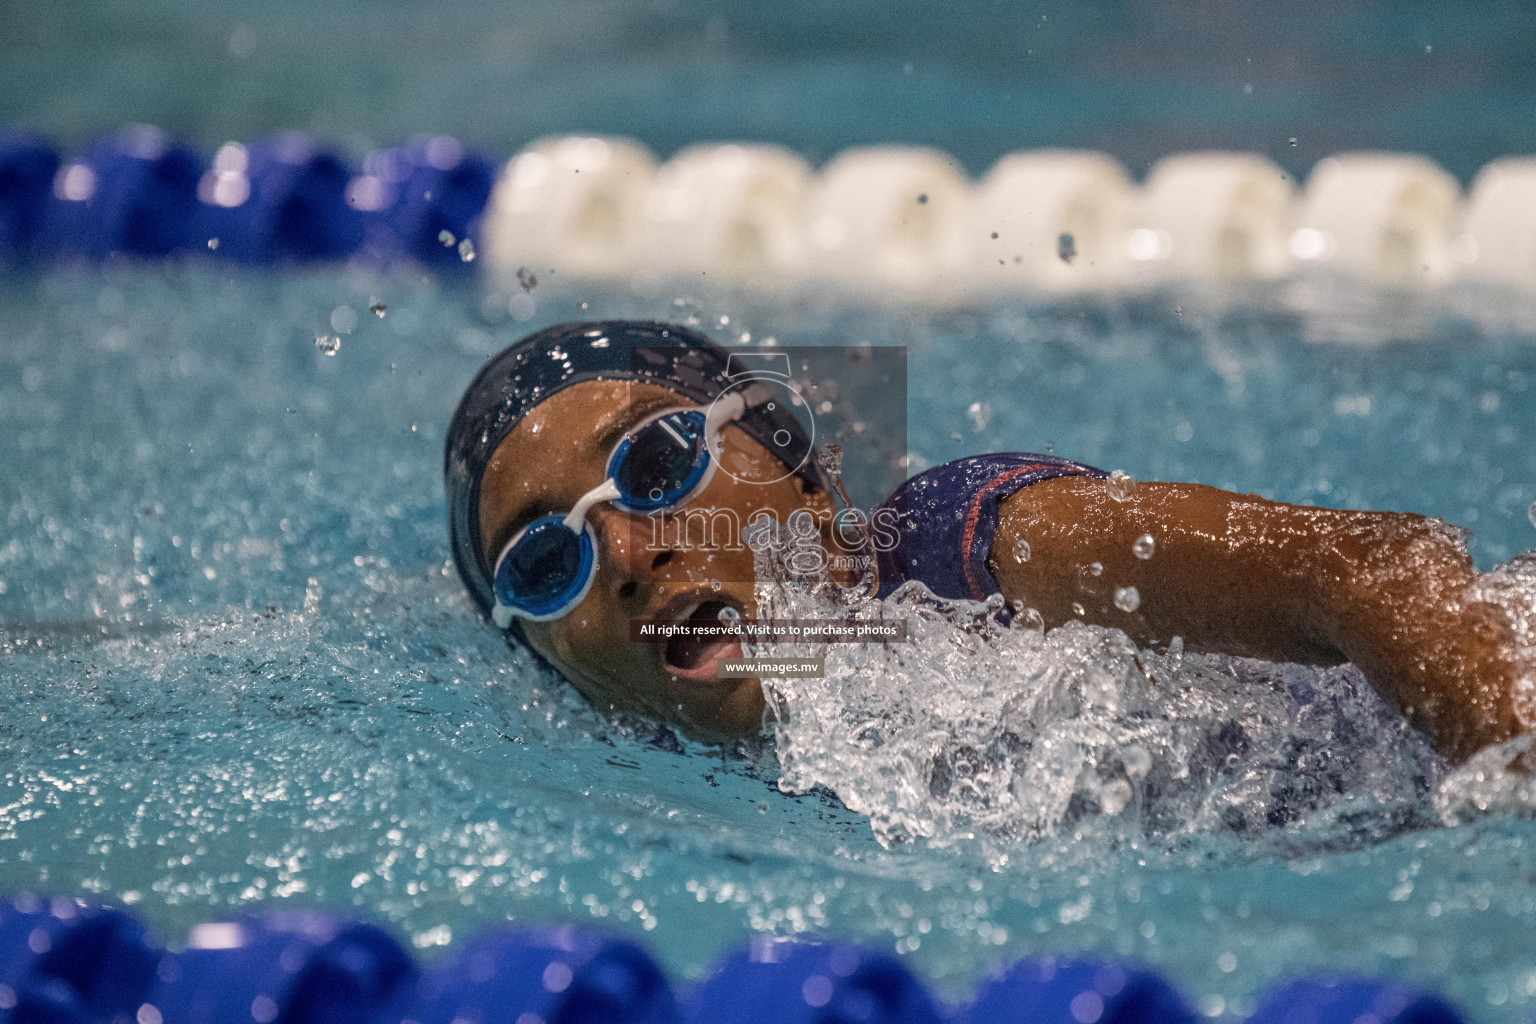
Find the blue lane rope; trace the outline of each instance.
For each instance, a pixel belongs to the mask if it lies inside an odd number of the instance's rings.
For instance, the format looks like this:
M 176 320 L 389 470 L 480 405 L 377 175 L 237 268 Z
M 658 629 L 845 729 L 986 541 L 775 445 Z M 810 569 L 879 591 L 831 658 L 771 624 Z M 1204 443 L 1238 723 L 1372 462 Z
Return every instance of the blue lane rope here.
M 1024 960 L 983 985 L 963 1019 L 966 1024 L 1009 1024 L 1026 1021 L 1036 1024 L 1195 1024 L 1196 1014 L 1179 993 L 1159 977 L 1147 971 L 1122 964 L 1085 961 L 1058 962 L 1048 959 Z
M 408 999 L 418 971 L 409 954 L 386 933 L 376 927 L 318 914 L 276 913 L 234 922 L 201 925 L 193 930 L 186 949 L 162 960 L 134 1018 L 138 1024 L 371 1024 Z
M 1270 992 L 1249 1019 L 1249 1024 L 1303 1024 L 1364 1021 L 1370 1024 L 1461 1024 L 1461 1017 L 1451 1006 L 1437 997 L 1399 984 L 1365 979 L 1298 980 Z
M 347 205 L 345 197 L 352 173 L 341 159 L 315 147 L 305 135 L 286 134 L 264 139 L 248 147 L 236 144 L 223 146 L 200 181 L 195 229 L 186 242 L 201 238 L 220 255 L 249 265 L 346 258 L 360 247 L 364 234 L 363 214 Z
M 570 928 L 528 931 L 503 928 L 491 930 L 466 943 L 447 963 L 427 975 L 418 989 L 405 1019 L 413 1024 L 452 1024 L 456 1021 L 477 1021 L 481 1024 L 526 1021 L 625 1024 L 678 1024 L 678 1014 L 672 990 L 660 968 L 639 946 L 597 933 Z
M 772 945 L 730 955 L 690 998 L 689 1024 L 890 1024 L 940 1024 L 940 1017 L 928 992 L 896 957 L 842 945 Z
M 478 155 L 465 153 L 452 138 L 439 137 L 371 154 L 364 162 L 364 177 L 355 180 L 354 201 L 362 203 L 364 190 L 373 191 L 376 185 L 380 213 L 373 234 L 373 250 L 386 257 L 399 256 L 416 260 L 440 271 L 454 271 L 470 266 L 474 246 L 470 234 L 483 212 L 495 184 L 497 172 L 492 162 Z
M 88 906 L 68 898 L 49 902 L 25 895 L 0 905 L 0 1024 L 28 1024 L 46 1022 L 61 1024 L 86 1024 L 132 1020 L 163 956 L 163 947 L 134 918 L 114 910 Z
M 383 263 L 407 258 L 449 273 L 471 265 L 478 224 L 496 181 L 496 166 L 446 137 L 424 138 L 366 156 L 361 172 L 302 133 L 282 133 L 247 144 L 228 143 L 208 158 L 156 128 L 134 125 L 101 139 L 68 161 L 42 140 L 0 132 L 0 262 L 100 260 L 116 255 L 152 258 L 196 254 L 257 266 L 362 258 Z
M 495 927 L 456 947 L 441 965 L 422 973 L 398 941 L 376 926 L 319 913 L 275 912 L 194 926 L 185 943 L 169 950 L 128 913 L 71 899 L 46 900 L 23 896 L 0 902 L 0 1024 L 655 1024 L 1150 1024 L 1195 1024 L 1196 1015 L 1179 991 L 1144 967 L 1111 961 L 1027 959 L 983 982 L 968 1006 L 942 1007 L 898 958 L 851 945 L 759 942 L 722 960 L 709 979 L 676 996 L 663 971 L 641 947 L 595 929 Z M 1396 982 L 1357 978 L 1294 980 L 1267 993 L 1247 1024 L 1464 1024 L 1456 1009 L 1434 995 Z
M 7 136 L 0 132 L 0 256 L 6 253 L 19 253 L 30 247 L 41 225 L 41 217 L 60 163 L 59 155 L 42 142 L 23 136 Z
M 203 163 L 192 151 L 172 143 L 163 132 L 145 127 L 125 129 L 94 144 L 84 155 L 60 166 L 41 212 L 41 227 L 32 240 L 39 253 L 54 258 L 102 259 L 114 253 L 145 257 L 163 257 L 189 247 L 197 217 L 197 186 Z

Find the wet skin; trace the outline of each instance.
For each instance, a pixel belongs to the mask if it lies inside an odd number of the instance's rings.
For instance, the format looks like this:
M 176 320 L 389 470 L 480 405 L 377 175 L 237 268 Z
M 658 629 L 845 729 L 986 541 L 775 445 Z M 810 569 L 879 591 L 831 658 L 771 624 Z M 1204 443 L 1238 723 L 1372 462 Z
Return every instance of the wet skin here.
M 1129 501 L 1113 501 L 1103 480 L 1069 477 L 1038 483 L 1003 500 L 989 564 L 1006 598 L 1038 610 L 1049 628 L 1073 618 L 1126 631 L 1139 645 L 1159 647 L 1180 636 L 1188 648 L 1323 666 L 1353 660 L 1376 689 L 1452 760 L 1524 731 L 1511 705 L 1510 627 L 1495 607 L 1463 601 L 1462 593 L 1477 575 L 1462 543 L 1445 524 L 1408 514 L 1334 511 L 1272 502 L 1197 485 L 1140 483 Z M 758 680 L 715 680 L 714 657 L 739 655 L 739 645 L 702 651 L 630 642 L 630 619 L 681 620 L 728 604 L 744 615 L 755 606 L 751 552 L 708 549 L 691 524 L 687 544 L 653 545 L 649 521 L 600 504 L 589 516 L 599 543 L 599 567 L 591 592 L 562 620 L 522 623 L 528 641 L 596 706 L 646 715 L 707 741 L 757 735 L 765 706 Z M 484 477 L 479 515 L 490 564 L 516 530 L 540 514 L 565 511 L 602 479 L 609 453 L 625 429 L 654 411 L 687 403 L 655 384 L 588 382 L 560 391 L 534 409 L 499 446 Z M 744 483 L 721 471 L 688 508 L 730 509 L 741 523 L 763 508 L 784 523 L 795 509 L 814 508 L 827 523 L 832 503 L 794 476 L 767 486 Z M 771 454 L 737 427 L 728 426 L 721 466 L 743 477 L 781 475 Z M 1141 604 L 1129 613 L 1115 606 L 1115 589 L 1136 586 Z M 1155 538 L 1152 558 L 1136 558 L 1132 545 L 1145 533 Z M 1030 546 L 1027 560 L 1013 557 L 1021 539 Z
M 1027 488 L 1004 501 L 989 563 L 1005 595 L 1039 610 L 1049 628 L 1074 617 L 1123 630 L 1141 646 L 1160 647 L 1180 635 L 1188 648 L 1315 665 L 1356 663 L 1371 684 L 1446 756 L 1459 762 L 1486 745 L 1526 732 L 1513 709 L 1512 629 L 1503 612 L 1492 604 L 1468 602 L 1463 594 L 1478 576 L 1460 536 L 1442 522 L 1411 514 L 1330 510 L 1279 503 L 1193 484 L 1139 482 L 1129 500 L 1114 501 L 1104 480 L 1061 478 Z M 1115 605 L 1116 589 L 1136 586 L 1141 603 L 1129 613 Z M 1155 539 L 1152 558 L 1137 558 L 1132 547 L 1144 533 Z M 1029 545 L 1026 561 L 1013 556 L 1020 539 Z

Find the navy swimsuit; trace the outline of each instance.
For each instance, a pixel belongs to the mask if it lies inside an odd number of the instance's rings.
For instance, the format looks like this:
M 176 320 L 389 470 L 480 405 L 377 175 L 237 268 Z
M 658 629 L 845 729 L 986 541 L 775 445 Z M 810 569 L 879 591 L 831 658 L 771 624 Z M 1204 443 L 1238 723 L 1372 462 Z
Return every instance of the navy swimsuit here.
M 881 596 L 886 596 L 904 581 L 919 580 L 940 597 L 981 601 L 1001 590 L 986 564 L 999 518 L 999 502 L 1028 485 L 1063 476 L 1107 477 L 1106 472 L 1058 457 L 1024 453 L 995 453 L 962 458 L 930 469 L 904 482 L 880 508 L 896 512 L 900 541 L 893 550 L 877 552 Z

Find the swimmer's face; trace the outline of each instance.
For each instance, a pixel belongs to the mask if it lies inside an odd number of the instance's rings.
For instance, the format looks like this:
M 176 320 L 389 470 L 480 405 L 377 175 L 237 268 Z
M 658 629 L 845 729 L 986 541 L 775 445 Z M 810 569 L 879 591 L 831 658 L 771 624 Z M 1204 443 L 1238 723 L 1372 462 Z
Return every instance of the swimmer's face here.
M 716 679 L 715 658 L 741 656 L 739 644 L 687 642 L 637 643 L 630 640 L 630 620 L 716 620 L 727 606 L 745 618 L 755 615 L 753 553 L 742 543 L 724 547 L 706 542 L 707 514 L 670 518 L 670 529 L 658 540 L 651 518 L 631 515 L 603 502 L 586 516 L 597 537 L 598 569 L 589 593 L 567 616 L 547 622 L 520 621 L 530 644 L 557 668 L 599 709 L 636 713 L 678 726 L 695 739 L 714 741 L 758 734 L 765 704 L 758 679 Z M 568 512 L 581 496 L 603 481 L 610 453 L 627 430 L 655 411 L 693 403 L 656 384 L 596 380 L 563 389 L 532 409 L 496 449 L 482 479 L 479 515 L 486 561 L 493 566 L 504 545 L 521 527 L 540 515 Z M 826 496 L 790 475 L 766 449 L 733 423 L 723 428 L 720 467 L 705 490 L 686 505 L 686 511 L 727 512 L 743 527 L 762 510 L 786 524 L 794 510 L 810 508 L 827 524 L 832 508 Z M 686 542 L 675 530 L 679 522 L 686 527 Z M 774 484 L 745 483 L 780 477 Z

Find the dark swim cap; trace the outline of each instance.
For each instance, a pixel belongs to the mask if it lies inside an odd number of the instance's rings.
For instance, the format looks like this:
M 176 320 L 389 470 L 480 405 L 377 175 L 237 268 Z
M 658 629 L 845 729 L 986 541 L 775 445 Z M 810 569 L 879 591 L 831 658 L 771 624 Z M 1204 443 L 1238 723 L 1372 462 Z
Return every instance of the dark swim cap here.
M 546 328 L 518 341 L 490 360 L 470 383 L 450 422 L 445 447 L 445 475 L 448 520 L 453 557 L 466 587 L 487 615 L 493 605 L 492 570 L 483 553 L 478 509 L 482 476 L 496 448 L 534 406 L 569 386 L 595 380 L 632 380 L 660 385 L 697 404 L 708 405 L 733 382 L 727 375 L 728 351 L 695 330 L 666 322 L 617 320 L 566 323 Z M 788 409 L 753 400 L 748 393 L 748 408 L 736 424 L 772 453 L 783 446 L 771 442 L 776 431 L 789 431 L 792 450 L 807 451 L 811 442 L 801 424 Z M 793 470 L 816 489 L 830 493 L 814 455 Z

